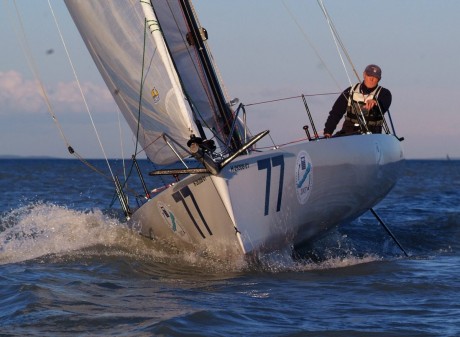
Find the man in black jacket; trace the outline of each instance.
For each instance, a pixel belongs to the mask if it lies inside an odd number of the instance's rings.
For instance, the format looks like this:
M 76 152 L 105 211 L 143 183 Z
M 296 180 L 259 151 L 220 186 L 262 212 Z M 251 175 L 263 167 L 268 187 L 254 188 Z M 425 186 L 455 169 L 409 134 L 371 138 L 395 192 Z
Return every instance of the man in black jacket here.
M 381 68 L 375 64 L 371 64 L 366 67 L 363 74 L 364 79 L 363 82 L 350 87 L 343 91 L 334 104 L 325 124 L 324 133 L 324 137 L 330 138 L 340 120 L 345 113 L 345 119 L 341 131 L 337 132 L 336 135 L 344 135 L 369 132 L 374 133 L 381 133 L 383 122 L 383 115 L 390 108 L 392 97 L 389 90 L 378 85 L 381 78 Z

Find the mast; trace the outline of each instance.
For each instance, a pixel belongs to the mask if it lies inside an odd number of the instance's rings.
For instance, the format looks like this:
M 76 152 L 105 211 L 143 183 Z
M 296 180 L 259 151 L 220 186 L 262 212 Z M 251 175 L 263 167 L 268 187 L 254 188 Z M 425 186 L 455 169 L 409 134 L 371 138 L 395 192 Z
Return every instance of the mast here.
M 196 20 L 191 4 L 189 0 L 179 0 L 180 4 L 184 13 L 186 21 L 189 27 L 193 45 L 196 50 L 201 62 L 210 86 L 213 95 L 216 102 L 218 111 L 223 121 L 223 130 L 225 135 L 231 137 L 230 145 L 233 151 L 234 152 L 241 148 L 242 144 L 236 129 L 230 136 L 230 132 L 233 124 L 235 122 L 233 114 L 226 101 L 225 96 L 208 53 L 205 42 L 201 36 L 200 28 Z

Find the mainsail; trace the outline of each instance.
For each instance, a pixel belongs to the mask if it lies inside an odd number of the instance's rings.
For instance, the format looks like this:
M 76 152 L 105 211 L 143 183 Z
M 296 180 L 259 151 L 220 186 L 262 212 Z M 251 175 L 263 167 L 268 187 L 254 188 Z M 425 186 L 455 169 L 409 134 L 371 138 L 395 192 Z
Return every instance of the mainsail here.
M 95 63 L 125 118 L 150 160 L 159 165 L 175 162 L 179 159 L 162 138 L 164 134 L 181 144 L 185 144 L 192 134 L 199 134 L 195 121 L 199 120 L 206 126 L 220 134 L 216 104 L 195 49 L 185 37 L 189 31 L 179 0 L 158 0 L 149 2 L 140 0 L 65 0 L 66 5 Z M 179 147 L 175 150 L 184 158 L 188 153 Z M 225 136 L 221 133 L 220 137 L 225 140 Z

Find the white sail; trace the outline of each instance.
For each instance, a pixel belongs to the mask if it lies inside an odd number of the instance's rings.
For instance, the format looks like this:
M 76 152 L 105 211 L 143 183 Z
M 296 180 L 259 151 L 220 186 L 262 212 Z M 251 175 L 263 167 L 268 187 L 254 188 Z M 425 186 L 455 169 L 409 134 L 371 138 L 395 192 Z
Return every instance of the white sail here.
M 161 135 L 166 134 L 179 143 L 184 145 L 192 134 L 198 134 L 188 99 L 192 101 L 202 120 L 211 127 L 215 127 L 213 104 L 207 92 L 207 84 L 203 81 L 199 67 L 194 58 L 192 49 L 183 38 L 187 30 L 178 1 L 154 1 L 155 11 L 150 3 L 137 0 L 65 0 L 66 5 L 93 59 L 120 109 L 135 135 L 139 132 L 139 142 L 150 159 L 157 164 L 168 164 L 179 160 L 163 139 Z M 182 157 L 187 156 L 186 152 L 176 147 Z M 162 22 L 162 32 L 159 28 L 158 21 Z M 169 37 L 165 43 L 164 36 Z M 180 79 L 176 73 L 179 69 Z
M 156 16 L 161 26 L 162 33 L 166 41 L 177 70 L 180 75 L 181 82 L 188 98 L 199 116 L 210 128 L 219 128 L 216 116 L 219 114 L 217 105 L 208 80 L 196 49 L 187 39 L 190 29 L 185 19 L 186 13 L 184 13 L 180 4 L 181 0 L 156 0 L 151 2 Z M 198 21 L 191 2 L 187 1 L 193 13 L 188 14 L 194 16 L 193 20 Z M 207 46 L 205 41 L 206 53 L 210 56 L 210 51 Z M 211 57 L 212 67 L 217 68 Z

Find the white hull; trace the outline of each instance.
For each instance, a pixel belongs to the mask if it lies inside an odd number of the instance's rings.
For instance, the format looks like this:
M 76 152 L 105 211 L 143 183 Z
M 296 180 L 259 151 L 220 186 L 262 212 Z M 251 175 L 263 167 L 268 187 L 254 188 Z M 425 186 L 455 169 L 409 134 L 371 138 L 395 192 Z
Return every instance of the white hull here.
M 301 143 L 265 152 L 253 152 L 249 155 L 241 156 L 222 169 L 219 175 L 213 176 L 206 174 L 191 175 L 151 199 L 133 214 L 131 221 L 144 235 L 156 240 L 163 240 L 181 249 L 204 250 L 218 256 L 242 255 L 291 247 L 312 239 L 337 225 L 353 220 L 382 200 L 392 188 L 399 176 L 403 155 L 400 143 L 393 135 L 373 134 L 342 137 Z

